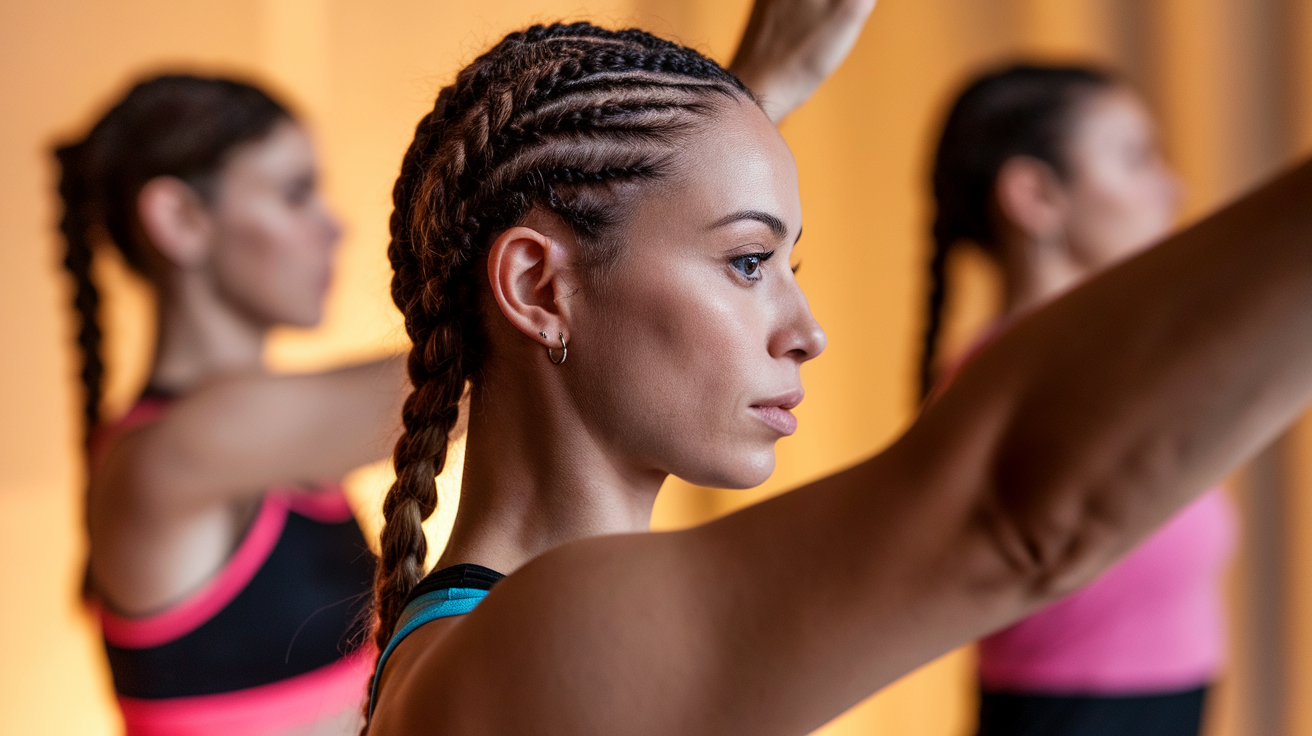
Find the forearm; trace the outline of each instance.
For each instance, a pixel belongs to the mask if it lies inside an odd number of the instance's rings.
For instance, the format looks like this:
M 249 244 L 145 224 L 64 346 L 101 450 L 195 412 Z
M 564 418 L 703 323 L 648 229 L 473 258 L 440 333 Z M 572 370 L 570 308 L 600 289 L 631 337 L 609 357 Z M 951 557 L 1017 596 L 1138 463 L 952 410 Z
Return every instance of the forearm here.
M 757 0 L 738 48 L 729 67 L 761 100 L 765 113 L 777 124 L 810 97 L 824 80 L 835 71 L 851 50 L 875 4 L 875 0 Z
M 359 455 L 350 461 L 370 462 L 389 456 L 401 431 L 401 409 L 412 389 L 406 369 L 406 355 L 397 355 L 377 361 L 345 369 L 334 379 L 340 386 L 341 399 L 334 408 L 342 424 L 356 423 L 362 440 L 357 446 Z

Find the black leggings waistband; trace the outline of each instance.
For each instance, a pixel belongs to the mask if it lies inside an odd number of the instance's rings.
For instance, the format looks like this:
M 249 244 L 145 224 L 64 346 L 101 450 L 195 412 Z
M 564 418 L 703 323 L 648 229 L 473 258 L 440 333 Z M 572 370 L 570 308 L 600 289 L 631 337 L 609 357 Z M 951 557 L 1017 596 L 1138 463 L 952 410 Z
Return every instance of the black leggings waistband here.
M 987 692 L 981 694 L 978 736 L 1199 736 L 1207 687 L 1184 691 L 1158 694 L 1126 696 L 1074 696 Z

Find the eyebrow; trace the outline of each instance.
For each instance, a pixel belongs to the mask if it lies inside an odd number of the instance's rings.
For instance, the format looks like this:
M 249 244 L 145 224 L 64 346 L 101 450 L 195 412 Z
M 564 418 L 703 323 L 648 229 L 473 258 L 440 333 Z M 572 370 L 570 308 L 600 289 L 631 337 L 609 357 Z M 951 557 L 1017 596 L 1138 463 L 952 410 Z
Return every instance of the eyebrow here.
M 743 210 L 728 215 L 713 223 L 708 229 L 713 230 L 737 222 L 746 220 L 757 221 L 767 226 L 775 237 L 781 240 L 786 237 L 788 229 L 784 222 L 776 216 L 765 212 L 754 210 Z

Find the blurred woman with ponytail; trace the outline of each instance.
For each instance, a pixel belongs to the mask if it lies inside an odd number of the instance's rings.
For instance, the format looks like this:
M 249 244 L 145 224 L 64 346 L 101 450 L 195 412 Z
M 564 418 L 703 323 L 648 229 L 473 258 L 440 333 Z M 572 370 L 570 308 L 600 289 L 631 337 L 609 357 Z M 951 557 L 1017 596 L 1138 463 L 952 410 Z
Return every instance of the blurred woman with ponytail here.
M 362 632 L 374 561 L 337 481 L 348 470 L 385 455 L 398 427 L 399 406 L 409 387 L 399 358 L 314 374 L 273 376 L 262 367 L 266 335 L 275 325 L 313 326 L 320 320 L 340 230 L 318 191 L 318 165 L 308 134 L 287 108 L 254 86 L 226 79 L 170 74 L 138 83 L 101 118 L 81 141 L 58 148 L 66 265 L 75 287 L 89 473 L 86 516 L 90 540 L 87 593 L 99 611 L 109 663 L 128 734 L 344 734 L 358 730 L 359 706 L 373 655 Z M 101 415 L 102 358 L 93 262 L 102 248 L 113 248 L 155 291 L 157 338 L 146 387 L 126 415 L 105 422 Z
M 1180 188 L 1158 149 L 1154 123 L 1146 106 L 1132 90 L 1106 73 L 1083 67 L 1016 66 L 984 75 L 967 86 L 952 106 L 939 141 L 932 179 L 936 206 L 928 316 L 920 374 L 925 395 L 941 393 L 960 366 L 934 371 L 951 252 L 968 244 L 980 249 L 998 269 L 1005 299 L 1002 315 L 968 353 L 967 360 L 1023 316 L 1167 236 L 1175 220 Z M 1088 587 L 980 641 L 981 736 L 1058 734 L 1177 735 L 1198 734 L 1207 687 L 1219 674 L 1225 647 L 1222 576 L 1235 542 L 1234 514 L 1222 489 L 1213 487 Z

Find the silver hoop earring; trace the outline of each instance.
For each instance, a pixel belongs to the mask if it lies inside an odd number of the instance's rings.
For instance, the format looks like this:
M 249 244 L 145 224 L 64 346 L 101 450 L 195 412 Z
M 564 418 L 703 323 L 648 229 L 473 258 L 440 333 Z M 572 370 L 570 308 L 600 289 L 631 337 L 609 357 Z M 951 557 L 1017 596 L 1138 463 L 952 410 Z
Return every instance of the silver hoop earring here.
M 556 365 L 560 365 L 564 363 L 567 357 L 567 346 L 563 338 L 563 334 L 558 333 L 558 338 L 561 344 L 561 356 L 559 360 L 556 360 L 553 354 L 554 348 L 547 348 L 549 360 Z M 544 338 L 546 333 L 540 333 Z

